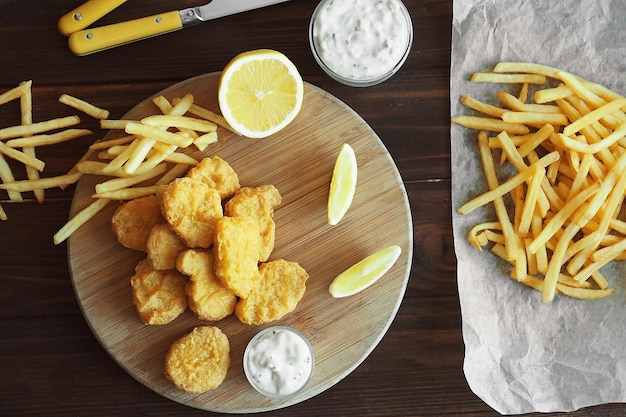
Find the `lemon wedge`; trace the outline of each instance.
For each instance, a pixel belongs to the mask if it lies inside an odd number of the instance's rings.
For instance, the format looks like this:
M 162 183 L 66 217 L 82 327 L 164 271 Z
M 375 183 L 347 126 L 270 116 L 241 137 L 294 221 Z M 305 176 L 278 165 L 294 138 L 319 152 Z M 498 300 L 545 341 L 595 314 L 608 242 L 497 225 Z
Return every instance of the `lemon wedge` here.
M 334 279 L 329 288 L 330 294 L 335 298 L 341 298 L 353 295 L 367 288 L 373 284 L 387 272 L 392 267 L 399 257 L 401 253 L 401 247 L 393 245 L 378 251 L 360 261 L 340 274 Z
M 358 167 L 356 157 L 353 149 L 349 144 L 344 143 L 341 148 L 335 163 L 331 179 L 327 210 L 328 222 L 329 225 L 336 225 L 344 217 L 352 202 L 356 188 Z
M 304 88 L 302 79 L 295 65 L 283 54 L 274 50 L 260 49 L 242 53 L 234 57 L 225 67 L 221 76 L 218 91 L 218 101 L 222 115 L 231 126 L 235 130 L 244 136 L 252 138 L 263 138 L 275 133 L 282 129 L 292 122 L 299 112 L 302 105 Z

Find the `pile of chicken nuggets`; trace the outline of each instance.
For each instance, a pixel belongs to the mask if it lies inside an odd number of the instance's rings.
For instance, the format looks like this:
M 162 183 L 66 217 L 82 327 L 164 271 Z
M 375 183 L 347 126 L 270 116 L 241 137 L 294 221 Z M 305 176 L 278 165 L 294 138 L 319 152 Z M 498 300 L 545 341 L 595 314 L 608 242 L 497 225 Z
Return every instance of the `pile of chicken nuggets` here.
M 158 188 L 156 194 L 128 201 L 117 208 L 112 217 L 112 228 L 122 246 L 147 253 L 139 263 L 130 281 L 134 303 L 141 321 L 148 325 L 162 325 L 170 322 L 189 308 L 201 321 L 217 321 L 233 314 L 243 323 L 257 325 L 277 320 L 294 310 L 304 294 L 309 273 L 296 262 L 279 259 L 269 261 L 274 246 L 275 234 L 274 210 L 283 200 L 275 186 L 241 187 L 236 171 L 225 161 L 216 156 L 203 159 L 184 176 Z M 230 365 L 228 338 L 215 326 L 202 325 L 173 344 L 166 357 L 165 374 L 178 388 L 188 392 L 200 393 L 216 387 L 222 382 Z M 198 380 L 196 368 L 198 361 L 206 365 L 208 374 Z M 211 349 L 200 353 L 197 348 L 198 337 Z

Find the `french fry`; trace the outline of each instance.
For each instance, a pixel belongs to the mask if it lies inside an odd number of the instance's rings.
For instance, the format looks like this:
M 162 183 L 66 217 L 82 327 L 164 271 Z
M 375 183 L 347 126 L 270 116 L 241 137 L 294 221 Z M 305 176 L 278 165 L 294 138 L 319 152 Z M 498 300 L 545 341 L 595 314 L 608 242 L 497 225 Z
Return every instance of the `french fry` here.
M 222 127 L 236 134 L 240 134 L 236 130 L 232 128 L 225 118 L 220 115 L 205 108 L 199 106 L 195 104 L 192 104 L 189 109 L 189 113 L 213 122 Z M 176 103 L 181 99 L 174 99 L 173 102 Z
M 0 179 L 4 183 L 11 183 L 15 181 L 15 178 L 13 173 L 3 154 L 0 151 Z M 14 190 L 8 190 L 9 199 L 12 201 L 23 201 L 23 198 L 19 192 Z
M 466 95 L 461 97 L 461 103 L 467 107 L 475 110 L 487 115 L 492 116 L 497 118 L 501 118 L 502 114 L 508 110 L 506 109 L 485 103 Z
M 148 180 L 160 175 L 166 171 L 166 166 L 162 164 L 145 173 L 126 177 L 121 177 L 105 181 L 100 183 L 95 186 L 96 193 L 101 195 L 108 192 L 130 187 Z
M 534 92 L 533 98 L 535 102 L 541 104 L 556 101 L 556 100 L 566 98 L 574 93 L 565 85 L 561 84 L 560 86 L 553 88 L 548 88 Z
M 155 194 L 158 186 L 154 185 L 153 186 L 137 187 L 114 190 L 102 193 L 95 193 L 91 198 L 98 198 L 116 200 L 130 200 L 154 194 Z
M 538 172 L 537 170 L 546 166 L 559 159 L 559 154 L 554 152 L 545 156 L 538 162 L 520 172 L 497 187 L 485 193 L 480 195 L 461 206 L 457 211 L 461 214 L 467 214 L 481 206 L 493 201 L 495 198 L 500 197 L 508 193 L 516 187 L 526 181 Z
M 520 111 L 516 111 L 514 112 L 510 111 L 503 113 L 502 118 L 503 122 L 514 124 L 528 125 L 529 124 L 542 124 L 565 125 L 569 122 L 565 115 L 558 113 L 544 113 Z
M 1 153 L 8 157 L 19 161 L 28 166 L 30 166 L 42 172 L 45 166 L 45 162 L 39 159 L 28 154 L 8 146 L 4 143 L 0 141 L 0 153 Z
M 546 77 L 555 78 L 559 79 L 559 73 L 563 72 L 559 69 L 546 65 L 533 63 L 521 62 L 498 62 L 493 69 L 493 72 L 500 73 L 525 73 L 542 75 Z
M 180 129 L 188 129 L 205 133 L 209 132 L 213 132 L 217 129 L 217 125 L 215 123 L 205 120 L 193 118 L 185 116 L 159 115 L 147 116 L 141 120 L 141 123 L 151 126 L 168 128 L 173 127 Z
M 193 143 L 193 138 L 186 138 L 171 132 L 155 127 L 136 122 L 131 122 L 126 125 L 125 131 L 127 133 L 149 138 L 165 143 L 175 145 L 179 147 L 185 148 Z
M 177 164 L 171 168 L 157 181 L 155 185 L 159 186 L 160 185 L 167 185 L 176 178 L 184 175 L 189 169 L 189 165 L 185 164 Z
M 126 173 L 131 174 L 135 172 L 146 157 L 157 141 L 148 137 L 143 137 L 135 140 L 135 145 L 133 151 L 125 163 L 123 168 Z
M 510 74 L 488 73 L 473 73 L 471 77 L 472 82 L 506 83 L 518 83 L 541 84 L 545 84 L 546 80 L 545 76 L 534 74 Z
M 65 128 L 76 125 L 80 122 L 80 117 L 73 115 L 75 116 L 69 116 L 26 125 L 17 125 L 0 129 L 0 140 L 3 140 L 33 135 L 57 129 Z
M 505 241 L 505 249 L 506 259 L 515 259 L 518 250 L 517 241 L 512 223 L 511 222 L 503 200 L 500 196 L 494 199 L 494 205 L 498 219 L 500 223 Z M 485 132 L 479 132 L 478 139 L 479 149 L 488 187 L 492 190 L 499 188 L 498 181 L 492 156 L 488 144 L 488 139 Z
M 131 143 L 136 137 L 133 135 L 128 135 L 120 138 L 103 141 L 96 142 L 88 148 L 93 151 L 98 150 L 107 149 L 113 146 L 120 145 L 125 145 Z
M 67 174 L 54 177 L 40 178 L 36 180 L 21 180 L 0 184 L 0 189 L 2 189 L 22 192 L 31 191 L 39 188 L 46 189 L 72 184 L 78 181 L 82 174 L 78 173 L 74 173 L 70 174 Z
M 578 132 L 584 127 L 589 125 L 611 114 L 622 107 L 626 107 L 626 98 L 610 102 L 586 114 L 579 119 L 570 124 L 563 129 L 563 135 L 568 136 Z M 625 123 L 621 123 L 622 127 Z
M 181 116 L 190 111 L 194 104 L 195 98 L 192 94 L 188 93 L 181 99 L 175 98 L 172 102 L 173 106 L 171 110 L 166 114 L 174 116 Z M 210 121 L 211 119 L 206 118 Z
M 162 114 L 169 114 L 171 111 L 173 107 L 171 103 L 169 101 L 165 96 L 160 95 L 158 96 L 153 98 L 152 100 L 154 104 L 158 107 Z
M 508 107 L 512 110 L 519 112 L 542 113 L 560 113 L 558 106 L 554 105 L 550 105 L 530 104 L 523 102 L 516 97 L 504 91 L 498 91 L 497 94 L 498 98 Z M 499 116 L 502 117 L 502 114 Z
M 50 145 L 56 144 L 92 134 L 93 132 L 87 129 L 68 129 L 52 134 L 45 134 L 7 140 L 6 145 L 13 148 L 22 147 L 32 147 Z
M 100 128 L 102 129 L 115 130 L 124 130 L 127 124 L 134 120 L 117 120 L 105 119 L 101 119 L 100 122 Z
M 24 96 L 30 89 L 32 84 L 32 80 L 22 82 L 17 86 L 0 94 L 0 105 L 10 102 L 10 101 L 18 99 Z
M 478 130 L 496 132 L 506 131 L 508 134 L 521 135 L 528 134 L 530 131 L 528 127 L 522 124 L 514 123 L 509 123 L 499 119 L 490 118 L 486 117 L 474 116 L 459 115 L 452 118 L 452 122 L 467 128 Z
M 198 150 L 203 151 L 207 148 L 208 145 L 212 144 L 217 142 L 218 140 L 217 132 L 209 132 L 194 139 L 193 143 L 197 148 Z
M 63 94 L 59 97 L 58 101 L 80 111 L 97 119 L 107 119 L 110 113 L 109 111 L 98 107 L 88 102 L 68 94 Z
M 32 110 L 32 81 L 22 81 L 19 86 L 22 90 L 22 94 L 20 100 L 21 124 L 24 125 L 30 125 L 33 123 Z M 39 179 L 40 175 L 38 170 L 30 165 L 26 165 L 25 169 L 26 169 L 27 178 L 33 180 Z M 36 151 L 34 145 L 23 145 L 23 152 L 30 157 L 36 158 Z M 45 193 L 44 189 L 36 189 L 32 191 L 38 203 L 43 203 L 45 197 Z
M 69 238 L 75 231 L 102 210 L 110 201 L 105 199 L 98 199 L 83 209 L 68 221 L 53 237 L 54 244 L 57 245 Z
M 587 300 L 593 300 L 602 298 L 606 297 L 610 295 L 614 292 L 614 288 L 604 289 L 599 289 L 597 290 L 591 289 L 570 287 L 562 284 L 557 284 L 558 290 L 569 297 Z

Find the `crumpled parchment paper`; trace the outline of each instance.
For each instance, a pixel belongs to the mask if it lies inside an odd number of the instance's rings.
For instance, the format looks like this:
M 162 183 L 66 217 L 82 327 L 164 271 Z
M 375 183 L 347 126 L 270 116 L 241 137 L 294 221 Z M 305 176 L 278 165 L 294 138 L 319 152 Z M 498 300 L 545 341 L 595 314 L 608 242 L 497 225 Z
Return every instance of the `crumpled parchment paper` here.
M 616 290 L 610 298 L 594 301 L 580 301 L 558 295 L 552 303 L 541 303 L 541 294 L 507 278 L 510 268 L 488 251 L 479 252 L 467 242 L 467 232 L 476 223 L 495 219 L 492 208 L 485 208 L 460 217 L 456 210 L 460 205 L 487 189 L 478 155 L 475 132 L 453 125 L 451 129 L 453 225 L 458 267 L 458 282 L 463 322 L 463 334 L 466 351 L 464 369 L 467 380 L 474 393 L 501 414 L 568 411 L 603 403 L 626 402 L 626 262 L 615 262 L 601 270 Z M 626 0 L 455 0 L 452 33 L 451 78 L 451 114 L 473 114 L 459 103 L 462 93 L 497 105 L 495 91 L 506 88 L 501 85 L 473 84 L 469 82 L 470 73 L 491 70 L 497 61 L 527 61 L 554 66 L 574 73 L 626 95 Z

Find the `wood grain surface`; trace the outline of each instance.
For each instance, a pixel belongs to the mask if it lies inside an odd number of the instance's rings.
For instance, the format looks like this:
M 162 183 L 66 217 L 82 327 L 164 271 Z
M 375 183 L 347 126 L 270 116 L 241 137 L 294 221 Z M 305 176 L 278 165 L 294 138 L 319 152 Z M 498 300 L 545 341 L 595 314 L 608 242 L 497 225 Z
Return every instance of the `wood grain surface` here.
M 305 295 L 294 312 L 273 323 L 294 327 L 302 332 L 312 344 L 317 362 L 311 382 L 304 391 L 288 399 L 268 399 L 257 393 L 246 381 L 242 366 L 243 351 L 250 338 L 264 326 L 244 325 L 232 316 L 215 323 L 229 338 L 231 345 L 231 367 L 224 383 L 216 389 L 200 395 L 186 394 L 175 387 L 162 375 L 164 356 L 171 343 L 197 325 L 209 324 L 198 320 L 190 310 L 168 325 L 148 326 L 141 324 L 131 298 L 130 278 L 137 264 L 146 254 L 121 247 L 110 229 L 110 218 L 118 203 L 111 204 L 70 238 L 68 246 L 69 261 L 73 284 L 83 313 L 92 330 L 106 351 L 130 374 L 146 386 L 168 398 L 197 408 L 224 413 L 248 413 L 277 409 L 301 402 L 333 386 L 361 364 L 383 337 L 395 316 L 405 292 L 410 271 L 413 243 L 413 229 L 406 190 L 392 158 L 376 134 L 359 115 L 332 95 L 307 83 L 303 107 L 295 121 L 282 131 L 265 139 L 246 139 L 220 128 L 218 143 L 192 155 L 199 158 L 216 155 L 229 162 L 238 174 L 242 186 L 276 185 L 284 200 L 275 210 L 276 244 L 271 259 L 285 259 L 299 262 L 310 274 Z M 389 245 L 399 245 L 403 252 L 395 265 L 378 283 L 359 294 L 343 299 L 332 299 L 327 288 L 336 275 L 366 256 Z M 326 219 L 326 205 L 331 174 L 335 159 L 342 143 L 349 143 L 355 150 L 359 167 L 356 195 L 348 213 L 337 226 L 328 226 Z M 211 73 L 180 82 L 159 93 L 170 99 L 192 93 L 200 106 L 217 111 L 217 89 L 220 73 Z M 72 206 L 73 214 L 92 201 L 93 186 L 103 178 L 85 176 L 78 185 Z M 123 119 L 137 119 L 159 112 L 148 97 L 125 115 Z

